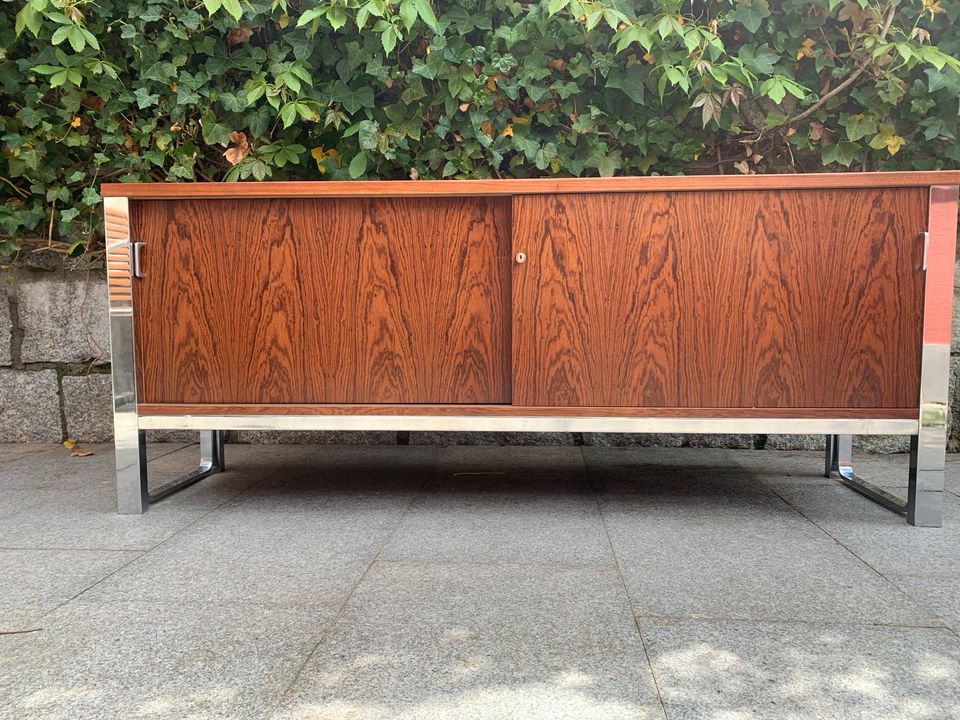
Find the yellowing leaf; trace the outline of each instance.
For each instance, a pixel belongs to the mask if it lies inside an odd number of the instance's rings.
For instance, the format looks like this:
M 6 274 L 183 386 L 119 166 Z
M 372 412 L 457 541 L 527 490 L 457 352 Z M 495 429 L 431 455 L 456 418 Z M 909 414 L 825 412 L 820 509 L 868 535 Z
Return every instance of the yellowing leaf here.
M 67 439 L 63 441 L 63 445 L 67 450 L 72 449 L 74 448 L 76 444 L 74 440 L 70 439 Z
M 885 140 L 884 144 L 890 155 L 895 155 L 906 142 L 904 138 L 898 135 L 889 135 Z
M 512 137 L 514 134 L 512 125 L 509 124 L 501 131 L 500 136 L 503 137 Z
M 71 127 L 76 128 L 80 127 L 81 123 L 81 119 L 79 117 L 76 117 L 72 118 L 71 123 L 70 122 Z
M 321 174 L 325 174 L 326 170 L 324 163 L 326 161 L 332 159 L 336 160 L 337 164 L 340 164 L 341 155 L 337 150 L 332 148 L 328 149 L 324 149 L 323 146 L 317 146 L 312 149 L 310 153 L 316 162 L 318 170 Z
M 495 127 L 492 121 L 485 121 L 480 127 L 482 133 L 492 138 L 495 132 Z

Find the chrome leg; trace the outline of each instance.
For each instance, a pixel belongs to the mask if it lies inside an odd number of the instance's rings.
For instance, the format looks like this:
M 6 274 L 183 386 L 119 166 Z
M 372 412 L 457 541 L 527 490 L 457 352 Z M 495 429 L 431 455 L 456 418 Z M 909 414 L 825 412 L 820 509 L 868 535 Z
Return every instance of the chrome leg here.
M 824 478 L 830 478 L 837 469 L 836 444 L 836 435 L 825 435 L 825 459 Z
M 927 427 L 921 422 L 920 434 L 911 438 L 910 467 L 907 506 L 907 520 L 914 525 L 924 527 L 940 527 L 942 523 L 942 513 L 945 461 L 945 429 L 943 424 Z
M 224 470 L 224 449 L 226 433 L 222 431 L 201 431 L 200 436 L 200 449 L 201 459 L 197 469 L 187 475 L 165 484 L 149 494 L 149 502 L 156 502 L 209 476 Z
M 117 482 L 116 486 L 118 513 L 123 515 L 140 514 L 146 511 L 149 503 L 144 432 L 137 429 L 135 425 L 130 429 L 115 430 L 115 447 Z
M 825 477 L 831 477 L 834 471 L 842 483 L 859 493 L 888 509 L 901 514 L 907 513 L 908 503 L 857 476 L 853 470 L 852 461 L 852 435 L 834 435 L 827 437 L 827 456 Z

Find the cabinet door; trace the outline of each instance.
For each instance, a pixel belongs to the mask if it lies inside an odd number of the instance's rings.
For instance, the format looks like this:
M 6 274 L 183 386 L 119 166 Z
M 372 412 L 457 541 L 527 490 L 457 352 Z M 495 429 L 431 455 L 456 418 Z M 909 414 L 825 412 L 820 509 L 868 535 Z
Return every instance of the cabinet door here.
M 922 294 L 922 232 L 926 224 L 926 190 L 910 189 L 644 193 L 522 196 L 514 198 L 513 252 L 527 254 L 527 262 L 514 265 L 513 393 L 517 405 L 748 408 L 870 407 L 875 408 L 917 408 Z
M 141 263 L 146 276 L 133 282 L 139 400 L 150 403 L 502 403 L 510 401 L 509 340 L 509 198 L 352 198 L 342 199 L 179 200 L 134 202 L 131 209 L 133 239 L 146 242 Z

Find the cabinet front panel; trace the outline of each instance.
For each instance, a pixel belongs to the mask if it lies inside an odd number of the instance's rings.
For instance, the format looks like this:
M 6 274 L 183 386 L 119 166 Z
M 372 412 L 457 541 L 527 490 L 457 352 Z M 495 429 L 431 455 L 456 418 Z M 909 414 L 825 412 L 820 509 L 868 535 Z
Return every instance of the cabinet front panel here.
M 514 198 L 513 253 L 526 253 L 528 260 L 514 269 L 513 394 L 517 405 L 760 408 L 848 407 L 917 408 L 923 273 L 921 232 L 926 228 L 927 189 L 889 189 L 533 195 Z
M 148 403 L 499 403 L 510 402 L 509 253 L 509 198 L 376 198 L 136 201 L 131 206 L 131 238 L 145 242 L 141 263 L 145 277 L 133 281 L 139 400 Z

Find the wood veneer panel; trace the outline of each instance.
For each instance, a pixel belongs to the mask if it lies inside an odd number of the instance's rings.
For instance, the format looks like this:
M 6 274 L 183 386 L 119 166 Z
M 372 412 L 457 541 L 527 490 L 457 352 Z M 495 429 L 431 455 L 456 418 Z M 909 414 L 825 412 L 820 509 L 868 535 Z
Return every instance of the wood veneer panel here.
M 513 388 L 515 404 L 550 406 L 639 406 L 776 408 L 831 407 L 872 408 L 917 406 L 922 288 L 920 232 L 926 228 L 926 189 L 831 190 L 713 192 L 532 196 L 514 197 L 513 250 L 530 256 L 514 273 Z
M 642 192 L 763 189 L 922 187 L 933 185 L 960 184 L 960 171 L 916 171 L 912 172 L 826 173 L 737 176 L 726 175 L 622 177 L 608 178 L 550 178 L 475 180 L 246 182 L 242 183 L 107 183 L 100 186 L 103 197 L 117 196 L 146 199 L 173 198 L 338 197 L 510 195 L 579 192 Z
M 507 405 L 450 405 L 318 404 L 151 404 L 141 403 L 137 406 L 139 415 L 181 415 L 208 416 L 259 415 L 437 415 L 441 416 L 534 417 L 664 417 L 751 418 L 901 419 L 916 420 L 919 416 L 919 408 L 691 408 L 649 407 L 538 407 Z
M 147 277 L 133 281 L 139 398 L 150 403 L 497 403 L 510 401 L 509 343 L 509 200 L 493 198 L 403 199 L 354 199 L 140 201 L 132 203 L 132 238 L 146 243 L 141 262 Z

